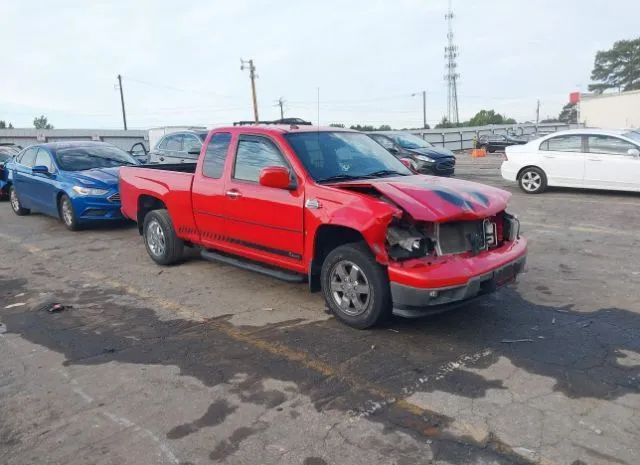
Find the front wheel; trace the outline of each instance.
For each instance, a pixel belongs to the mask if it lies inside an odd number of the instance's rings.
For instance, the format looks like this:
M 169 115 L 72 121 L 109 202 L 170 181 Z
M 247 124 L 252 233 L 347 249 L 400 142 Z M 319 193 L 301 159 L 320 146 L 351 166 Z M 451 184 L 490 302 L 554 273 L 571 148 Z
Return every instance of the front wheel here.
M 350 326 L 359 329 L 365 329 L 373 326 L 387 318 L 391 312 L 391 300 L 388 276 L 385 268 L 378 264 L 364 241 L 340 246 L 330 252 L 324 261 L 321 272 L 322 291 L 327 305 L 338 319 Z
M 10 202 L 12 209 L 16 215 L 21 216 L 27 215 L 30 213 L 30 209 L 24 208 L 21 204 L 14 186 L 12 184 L 9 189 L 9 194 Z
M 157 263 L 161 265 L 170 265 L 175 263 L 180 260 L 183 254 L 184 243 L 176 234 L 171 219 L 166 209 L 150 211 L 144 218 L 143 231 L 144 240 L 147 251 L 150 257 Z
M 529 167 L 524 169 L 519 178 L 519 185 L 523 191 L 529 194 L 538 194 L 543 192 L 547 186 L 547 181 L 545 173 L 541 169 L 534 167 Z
M 60 218 L 68 230 L 75 231 L 80 230 L 80 226 L 78 221 L 77 216 L 70 198 L 65 194 L 63 194 L 60 199 L 59 204 L 59 210 Z

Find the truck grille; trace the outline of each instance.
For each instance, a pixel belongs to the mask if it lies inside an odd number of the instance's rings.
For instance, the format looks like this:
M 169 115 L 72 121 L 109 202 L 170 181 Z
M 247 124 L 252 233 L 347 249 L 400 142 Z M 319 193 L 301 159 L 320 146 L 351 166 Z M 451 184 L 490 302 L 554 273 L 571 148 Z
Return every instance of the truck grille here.
M 455 164 L 455 159 L 451 158 L 453 159 L 446 159 L 441 161 L 437 163 L 436 168 L 436 170 L 441 171 L 448 171 L 454 168 Z
M 486 249 L 486 243 L 483 226 L 484 222 L 480 221 L 463 221 L 439 224 L 437 236 L 437 245 L 436 249 L 439 255 L 457 254 L 475 250 L 481 250 Z
M 120 203 L 120 195 L 117 191 L 117 193 L 113 194 L 107 198 L 108 201 L 114 203 Z

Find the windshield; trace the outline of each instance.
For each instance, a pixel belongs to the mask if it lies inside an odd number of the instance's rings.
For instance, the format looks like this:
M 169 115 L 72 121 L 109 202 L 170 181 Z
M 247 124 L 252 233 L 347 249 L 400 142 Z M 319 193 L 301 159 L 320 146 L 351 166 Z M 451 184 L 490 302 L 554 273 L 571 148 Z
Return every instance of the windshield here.
M 126 152 L 116 147 L 105 145 L 97 145 L 95 146 L 73 147 L 56 150 L 55 156 L 60 169 L 66 171 L 79 171 L 97 168 L 107 168 L 127 165 L 140 164 Z
M 411 171 L 379 144 L 363 133 L 337 132 L 311 132 L 291 133 L 284 135 L 313 179 L 320 182 L 333 180 L 388 176 L 395 175 L 411 175 Z
M 640 132 L 634 130 L 623 134 L 623 136 L 624 136 L 635 141 L 636 142 L 640 143 Z
M 390 137 L 399 145 L 403 148 L 408 149 L 429 148 L 434 146 L 420 137 L 406 133 L 402 133 L 400 134 L 386 134 Z

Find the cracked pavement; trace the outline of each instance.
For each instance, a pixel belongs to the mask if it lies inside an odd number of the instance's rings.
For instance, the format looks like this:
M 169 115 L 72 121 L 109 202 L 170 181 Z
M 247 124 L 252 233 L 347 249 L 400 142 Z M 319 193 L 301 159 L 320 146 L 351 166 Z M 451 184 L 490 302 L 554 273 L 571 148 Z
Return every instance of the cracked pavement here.
M 498 176 L 499 156 L 476 160 L 460 156 L 457 176 L 503 187 L 514 193 L 509 210 L 518 214 L 530 243 L 528 270 L 518 283 L 480 302 L 445 314 L 420 320 L 397 320 L 372 331 L 352 331 L 325 313 L 321 297 L 295 285 L 193 257 L 177 267 L 159 268 L 149 260 L 135 228 L 129 225 L 70 233 L 56 220 L 38 214 L 17 218 L 6 202 L 0 204 L 0 239 L 4 246 L 0 263 L 0 463 L 10 465 L 37 464 L 298 464 L 309 465 L 430 464 L 637 464 L 640 456 L 640 283 L 638 194 L 556 189 L 537 196 L 526 196 Z M 74 307 L 53 315 L 37 308 L 54 299 Z

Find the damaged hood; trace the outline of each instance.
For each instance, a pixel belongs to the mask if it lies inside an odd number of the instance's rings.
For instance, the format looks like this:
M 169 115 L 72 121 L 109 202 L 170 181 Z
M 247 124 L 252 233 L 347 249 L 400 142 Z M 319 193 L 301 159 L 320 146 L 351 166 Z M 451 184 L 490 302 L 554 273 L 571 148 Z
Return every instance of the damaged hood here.
M 351 181 L 331 184 L 335 187 L 350 190 L 360 190 L 364 188 L 373 188 L 383 196 L 394 203 L 417 221 L 442 222 L 482 219 L 495 214 L 505 209 L 511 194 L 504 190 L 473 182 L 455 179 L 421 175 Z
M 93 169 L 75 172 L 68 172 L 73 178 L 85 185 L 103 185 L 111 187 L 117 186 L 119 180 L 118 176 L 120 167 L 111 167 L 109 168 L 95 168 Z

